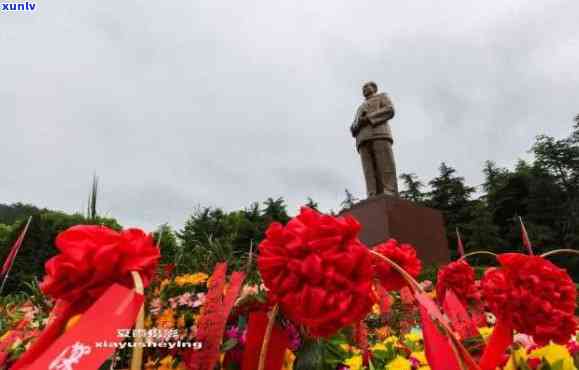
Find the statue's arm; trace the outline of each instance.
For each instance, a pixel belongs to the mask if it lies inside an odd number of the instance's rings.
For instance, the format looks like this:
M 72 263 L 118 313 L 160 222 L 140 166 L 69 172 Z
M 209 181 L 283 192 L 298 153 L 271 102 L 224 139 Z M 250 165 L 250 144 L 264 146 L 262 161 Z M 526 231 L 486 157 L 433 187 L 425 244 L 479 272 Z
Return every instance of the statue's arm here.
M 375 126 L 384 123 L 384 122 L 393 118 L 395 114 L 394 108 L 392 103 L 390 99 L 385 95 L 384 95 L 380 103 L 380 108 L 376 110 L 369 114 L 368 113 L 368 118 L 372 125 Z
M 359 108 L 356 113 L 354 120 L 351 126 L 350 125 L 350 130 L 353 137 L 356 137 L 360 130 L 362 126 L 365 122 L 364 121 L 367 116 L 365 114 L 366 112 L 361 108 Z

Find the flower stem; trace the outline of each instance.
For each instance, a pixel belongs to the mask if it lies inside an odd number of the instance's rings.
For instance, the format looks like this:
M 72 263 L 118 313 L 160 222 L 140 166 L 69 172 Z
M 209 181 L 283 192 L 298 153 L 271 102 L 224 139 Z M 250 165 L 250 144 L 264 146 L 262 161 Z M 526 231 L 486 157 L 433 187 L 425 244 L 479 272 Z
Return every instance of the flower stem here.
M 269 313 L 269 318 L 268 322 L 264 336 L 260 353 L 259 358 L 258 366 L 258 370 L 265 370 L 265 365 L 267 356 L 267 352 L 276 317 L 279 309 L 279 306 L 276 304 Z

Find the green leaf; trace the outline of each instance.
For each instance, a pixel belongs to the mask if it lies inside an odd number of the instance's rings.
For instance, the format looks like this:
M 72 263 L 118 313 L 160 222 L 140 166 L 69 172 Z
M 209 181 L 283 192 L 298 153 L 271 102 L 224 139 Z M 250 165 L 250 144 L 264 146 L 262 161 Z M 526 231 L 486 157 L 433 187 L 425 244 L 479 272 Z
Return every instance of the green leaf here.
M 232 338 L 230 338 L 222 344 L 221 349 L 222 352 L 225 352 L 230 350 L 234 348 L 238 343 L 238 342 L 236 339 Z

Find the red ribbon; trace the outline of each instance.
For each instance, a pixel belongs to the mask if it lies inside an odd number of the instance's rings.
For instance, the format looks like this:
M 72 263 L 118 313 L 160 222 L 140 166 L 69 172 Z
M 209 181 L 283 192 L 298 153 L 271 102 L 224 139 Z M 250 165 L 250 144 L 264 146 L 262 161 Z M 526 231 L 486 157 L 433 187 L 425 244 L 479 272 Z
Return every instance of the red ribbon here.
M 447 290 L 443 305 L 445 313 L 449 317 L 453 329 L 460 335 L 461 339 L 465 339 L 477 336 L 479 335 L 478 331 L 467 311 L 458 298 L 451 289 Z
M 261 311 L 256 311 L 249 314 L 248 328 L 243 356 L 242 370 L 255 370 L 258 368 L 259 358 L 263 340 L 268 322 L 268 317 L 266 313 Z M 286 350 L 289 346 L 289 337 L 286 331 L 277 323 L 273 328 L 267 350 L 267 355 L 265 365 L 265 369 L 270 370 L 278 370 L 282 368 Z
M 371 354 L 369 350 L 368 337 L 368 330 L 364 322 L 361 321 L 356 324 L 355 329 L 355 341 L 358 348 L 362 351 L 363 357 L 363 362 L 366 367 L 369 362 Z
M 513 342 L 513 330 L 510 324 L 504 320 L 498 320 L 480 361 L 480 366 L 481 370 L 494 370 L 500 363 L 506 350 Z
M 114 284 L 85 312 L 78 323 L 68 332 L 60 337 L 49 346 L 45 347 L 45 351 L 36 360 L 29 357 L 24 362 L 22 357 L 10 370 L 14 370 L 25 367 L 29 370 L 38 370 L 54 368 L 67 368 L 77 370 L 91 370 L 98 369 L 102 364 L 117 348 L 111 344 L 124 340 L 119 338 L 117 330 L 131 328 L 144 299 L 143 296 L 125 287 Z
M 424 342 L 425 354 L 427 358 L 429 365 L 432 370 L 461 370 L 457 357 L 451 346 L 449 338 L 439 332 L 435 324 L 432 320 L 427 310 L 424 306 L 420 305 L 420 314 L 422 323 Z

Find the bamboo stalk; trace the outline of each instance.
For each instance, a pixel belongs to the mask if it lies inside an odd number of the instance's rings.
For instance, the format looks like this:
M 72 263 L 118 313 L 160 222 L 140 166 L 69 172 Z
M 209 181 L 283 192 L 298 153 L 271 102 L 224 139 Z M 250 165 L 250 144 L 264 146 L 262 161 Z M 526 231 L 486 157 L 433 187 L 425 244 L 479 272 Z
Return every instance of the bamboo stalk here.
M 549 251 L 541 255 L 540 257 L 545 257 L 561 253 L 568 253 L 579 254 L 579 252 L 578 250 L 570 249 L 559 249 L 555 250 Z
M 259 357 L 258 370 L 266 370 L 265 367 L 267 355 L 267 352 L 276 317 L 279 309 L 279 306 L 276 304 L 269 313 L 269 317 L 268 324 L 266 328 Z
M 477 251 L 473 252 L 466 254 L 460 258 L 459 257 L 459 261 L 467 258 L 468 257 L 476 255 L 480 255 L 484 254 L 487 255 L 491 255 L 495 257 L 496 259 L 497 255 L 495 253 L 487 251 Z
M 135 343 L 133 347 L 130 369 L 133 370 L 142 370 L 143 354 L 143 343 L 144 339 L 142 335 L 137 335 L 134 339 Z M 144 289 L 143 282 L 138 272 L 132 270 L 131 274 L 135 285 L 135 291 L 139 294 L 144 294 Z M 135 329 L 144 329 L 144 302 L 139 311 L 135 325 Z

